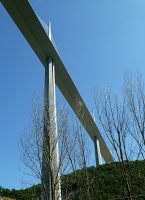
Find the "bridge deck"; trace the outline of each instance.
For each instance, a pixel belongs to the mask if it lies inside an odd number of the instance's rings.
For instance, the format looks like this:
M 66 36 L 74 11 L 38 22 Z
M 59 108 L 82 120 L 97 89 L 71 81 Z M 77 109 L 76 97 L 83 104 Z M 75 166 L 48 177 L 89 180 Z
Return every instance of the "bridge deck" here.
M 105 161 L 109 162 L 113 161 L 112 156 L 106 144 L 95 123 L 92 117 L 78 91 L 72 80 L 63 63 L 61 59 L 48 37 L 41 24 L 40 23 L 38 18 L 27 0 L 21 0 L 23 1 L 17 0 L 14 1 L 10 0 L 1 0 L 1 2 L 12 18 L 20 30 L 23 34 L 30 45 L 44 66 L 44 68 L 47 64 L 47 59 L 50 55 L 54 60 L 55 64 L 56 76 L 56 83 L 62 93 L 76 114 L 84 127 L 92 139 L 94 139 L 94 136 L 97 136 L 100 143 L 100 147 L 101 153 Z

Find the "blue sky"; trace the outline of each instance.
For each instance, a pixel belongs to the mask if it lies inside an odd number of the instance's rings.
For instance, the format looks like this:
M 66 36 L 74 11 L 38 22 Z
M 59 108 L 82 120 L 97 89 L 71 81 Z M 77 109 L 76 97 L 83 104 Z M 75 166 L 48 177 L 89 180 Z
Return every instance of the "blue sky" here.
M 93 92 L 96 86 L 101 86 L 107 83 L 114 89 L 119 90 L 121 86 L 122 77 L 125 72 L 131 71 L 133 72 L 140 71 L 145 78 L 145 0 L 85 0 L 73 1 L 63 0 L 59 1 L 53 0 L 42 1 L 30 0 L 34 9 L 38 14 L 47 24 L 50 19 L 52 26 L 52 30 L 56 45 L 63 61 L 75 84 L 79 90 L 89 109 L 91 110 L 93 106 Z M 0 139 L 0 185 L 4 187 L 13 188 L 22 188 L 23 175 L 20 171 L 21 162 L 18 143 L 21 135 L 30 122 L 31 116 L 33 96 L 42 98 L 43 93 L 44 77 L 44 68 L 30 47 L 1 4 L 0 5 Z

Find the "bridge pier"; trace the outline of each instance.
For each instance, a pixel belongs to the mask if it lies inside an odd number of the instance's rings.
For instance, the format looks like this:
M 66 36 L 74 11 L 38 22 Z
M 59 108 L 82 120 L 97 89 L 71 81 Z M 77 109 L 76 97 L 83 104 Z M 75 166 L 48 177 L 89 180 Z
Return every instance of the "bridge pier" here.
M 42 174 L 42 191 L 41 200 L 50 200 L 54 199 L 57 200 L 61 200 L 61 186 L 60 182 L 59 165 L 59 160 L 58 139 L 57 125 L 56 114 L 56 104 L 55 83 L 55 68 L 53 58 L 49 57 L 47 61 L 47 66 L 45 66 L 45 81 L 44 102 L 44 128 L 43 143 Z M 51 40 L 51 27 L 49 24 L 49 31 L 48 35 Z
M 97 137 L 98 136 L 94 136 L 94 143 L 95 155 L 96 167 L 100 165 L 102 165 L 102 160 L 101 156 L 100 147 L 99 141 Z

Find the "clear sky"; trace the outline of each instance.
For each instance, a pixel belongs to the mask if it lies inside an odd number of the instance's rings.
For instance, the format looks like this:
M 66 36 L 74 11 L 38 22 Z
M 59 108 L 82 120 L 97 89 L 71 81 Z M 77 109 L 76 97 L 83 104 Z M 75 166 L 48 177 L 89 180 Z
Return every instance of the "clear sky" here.
M 74 1 L 62 0 L 61 1 L 55 0 L 30 0 L 31 4 L 40 17 L 47 23 L 50 20 L 52 24 L 52 30 L 57 48 L 65 65 L 75 84 L 79 90 L 89 109 L 91 110 L 93 106 L 93 91 L 97 85 L 101 86 L 108 82 L 114 89 L 120 89 L 122 77 L 124 72 L 133 71 L 131 72 L 140 71 L 145 78 L 145 0 L 79 0 Z M 20 170 L 21 165 L 19 149 L 18 143 L 21 135 L 30 122 L 32 107 L 32 101 L 34 96 L 38 97 L 42 97 L 43 93 L 44 79 L 44 68 L 22 35 L 0 3 L 0 185 L 4 187 L 13 188 L 21 188 L 23 181 L 23 175 Z

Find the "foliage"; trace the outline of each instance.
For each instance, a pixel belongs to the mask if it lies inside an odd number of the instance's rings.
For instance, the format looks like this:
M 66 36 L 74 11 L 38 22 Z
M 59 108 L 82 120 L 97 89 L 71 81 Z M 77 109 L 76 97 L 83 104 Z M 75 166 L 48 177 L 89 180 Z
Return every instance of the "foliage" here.
M 87 192 L 89 189 L 90 200 L 106 200 L 124 197 L 125 191 L 124 183 L 124 179 L 121 172 L 121 164 L 118 162 L 114 162 L 116 163 L 105 164 L 96 168 L 94 167 L 85 168 L 81 170 L 78 170 L 70 174 L 63 176 L 62 181 L 62 190 L 63 200 L 75 200 L 88 199 Z M 145 195 L 145 161 L 133 161 L 129 162 L 130 166 L 131 180 L 130 180 L 133 193 L 133 196 Z M 41 185 L 36 185 L 29 188 L 22 190 L 17 190 L 13 189 L 11 190 L 0 187 L 0 196 L 10 197 L 19 200 L 34 200 L 39 199 L 41 189 Z M 88 184 L 86 188 L 86 179 L 85 176 L 87 171 L 89 186 Z M 144 199 L 145 197 L 134 198 L 137 199 Z M 128 165 L 126 160 L 126 165 Z
M 11 190 L 2 188 L 1 186 L 0 188 L 0 196 L 6 197 L 13 198 L 17 200 L 37 200 L 40 193 L 41 188 L 40 185 L 36 185 L 31 187 L 30 188 L 18 190 L 13 189 Z
M 121 168 L 121 164 L 118 162 L 115 163 L 107 164 L 97 167 L 99 168 L 91 167 L 92 168 L 87 168 L 88 175 L 90 186 L 89 184 L 90 196 L 90 200 L 102 200 L 113 199 L 121 197 L 124 197 L 125 192 L 125 188 L 124 186 L 125 184 L 124 179 L 122 176 Z M 84 178 L 85 169 L 77 171 L 75 173 L 64 176 L 64 180 L 63 184 L 66 188 L 68 184 L 72 191 L 65 195 L 67 200 L 74 200 L 87 199 L 86 189 L 85 186 Z M 131 172 L 132 176 L 131 180 L 130 180 L 132 184 L 131 185 L 133 193 L 133 196 L 144 195 L 145 195 L 145 187 L 144 189 L 145 181 L 145 162 L 143 161 L 133 161 L 128 163 L 130 163 Z M 69 183 L 66 182 L 69 181 Z M 64 192 L 64 187 L 63 190 Z

